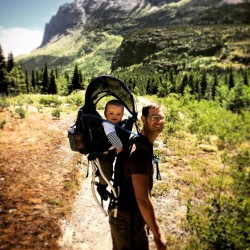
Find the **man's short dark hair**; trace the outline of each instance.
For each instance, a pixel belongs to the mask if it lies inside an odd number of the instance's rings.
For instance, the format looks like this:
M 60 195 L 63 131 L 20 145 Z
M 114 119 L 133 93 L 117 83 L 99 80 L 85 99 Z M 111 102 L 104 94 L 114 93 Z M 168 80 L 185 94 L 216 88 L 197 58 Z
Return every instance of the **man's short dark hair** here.
M 149 103 L 151 104 L 148 104 L 144 106 L 143 105 L 142 111 L 142 115 L 146 117 L 147 117 L 149 113 L 149 109 L 158 109 L 161 107 L 159 105 L 154 103 Z

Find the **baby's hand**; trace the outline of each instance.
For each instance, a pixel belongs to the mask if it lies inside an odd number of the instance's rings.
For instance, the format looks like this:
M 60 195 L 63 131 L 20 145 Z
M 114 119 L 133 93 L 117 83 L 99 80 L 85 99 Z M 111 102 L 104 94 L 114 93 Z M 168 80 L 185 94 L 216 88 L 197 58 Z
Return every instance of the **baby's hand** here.
M 118 149 L 114 150 L 117 152 L 115 153 L 119 153 L 122 152 L 123 148 Z

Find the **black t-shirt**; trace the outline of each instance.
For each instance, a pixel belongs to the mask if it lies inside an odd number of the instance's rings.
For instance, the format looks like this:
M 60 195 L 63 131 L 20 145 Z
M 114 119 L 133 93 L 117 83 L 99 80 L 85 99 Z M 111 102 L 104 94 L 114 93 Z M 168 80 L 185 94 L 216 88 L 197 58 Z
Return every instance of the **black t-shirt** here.
M 118 200 L 118 205 L 120 210 L 125 210 L 130 211 L 128 210 L 138 211 L 139 209 L 135 198 L 133 186 L 131 176 L 133 174 L 147 174 L 149 179 L 150 186 L 149 191 L 150 192 L 153 186 L 153 166 L 152 162 L 153 156 L 153 145 L 149 142 L 147 138 L 141 135 L 131 140 L 131 145 L 128 152 L 124 152 L 120 154 L 117 160 L 116 171 L 119 177 L 118 185 L 120 186 L 120 194 Z

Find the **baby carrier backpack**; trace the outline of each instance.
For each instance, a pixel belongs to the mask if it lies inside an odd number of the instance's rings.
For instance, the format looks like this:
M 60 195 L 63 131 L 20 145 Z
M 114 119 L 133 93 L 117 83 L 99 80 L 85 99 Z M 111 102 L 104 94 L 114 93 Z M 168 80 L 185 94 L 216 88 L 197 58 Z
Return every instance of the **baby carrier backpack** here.
M 96 192 L 96 187 L 98 182 L 95 180 L 100 174 L 108 184 L 110 190 L 109 195 L 111 200 L 117 200 L 119 193 L 119 186 L 114 187 L 114 180 L 109 181 L 104 175 L 97 155 L 107 150 L 111 145 L 104 131 L 102 123 L 103 119 L 96 109 L 98 102 L 104 97 L 109 96 L 120 101 L 123 105 L 128 114 L 128 118 L 123 121 L 123 126 L 116 126 L 117 135 L 121 138 L 125 149 L 131 136 L 134 124 L 138 133 L 139 130 L 137 122 L 137 112 L 134 98 L 131 92 L 124 82 L 117 78 L 109 75 L 101 75 L 101 76 L 94 78 L 89 84 L 86 90 L 84 104 L 78 111 L 76 122 L 68 131 L 68 135 L 70 146 L 72 150 L 87 155 L 89 161 L 92 167 L 92 178 L 91 187 L 93 196 L 105 215 L 108 215 L 103 205 L 103 200 L 97 197 Z

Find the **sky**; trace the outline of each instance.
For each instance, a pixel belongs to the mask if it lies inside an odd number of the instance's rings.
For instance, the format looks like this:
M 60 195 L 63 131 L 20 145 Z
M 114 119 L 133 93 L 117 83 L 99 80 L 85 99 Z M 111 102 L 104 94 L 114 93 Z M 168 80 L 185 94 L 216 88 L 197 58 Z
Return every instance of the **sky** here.
M 42 41 L 45 27 L 45 24 L 49 22 L 52 16 L 56 14 L 60 6 L 68 2 L 69 4 L 75 0 L 0 0 L 0 44 L 2 48 L 4 54 L 6 58 L 9 53 L 12 53 L 14 57 L 23 54 L 29 53 L 40 45 Z
M 240 3 L 244 1 L 242 0 L 224 0 L 224 2 L 231 3 L 235 4 L 233 3 L 237 4 L 235 3 Z

